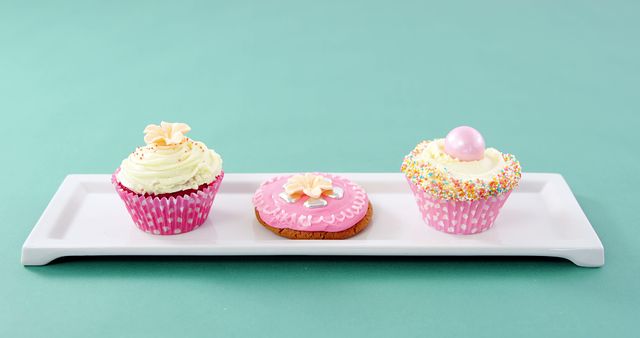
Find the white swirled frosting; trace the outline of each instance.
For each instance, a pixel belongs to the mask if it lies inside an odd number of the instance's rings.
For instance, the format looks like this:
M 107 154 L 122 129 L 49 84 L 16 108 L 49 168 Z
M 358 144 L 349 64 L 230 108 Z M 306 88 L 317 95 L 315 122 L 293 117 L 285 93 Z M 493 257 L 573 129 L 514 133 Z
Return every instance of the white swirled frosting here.
M 462 180 L 474 180 L 478 179 L 486 181 L 493 179 L 496 175 L 502 171 L 505 166 L 505 161 L 501 152 L 493 148 L 487 148 L 484 152 L 484 156 L 481 160 L 473 161 L 461 161 L 449 155 L 445 151 L 444 139 L 437 139 L 428 144 L 421 153 L 416 156 L 416 159 L 428 162 L 437 168 L 446 172 L 454 178 Z
M 213 150 L 208 148 L 201 142 L 194 141 L 181 134 L 189 130 L 188 126 L 181 124 L 171 124 L 163 122 L 162 126 L 165 132 L 165 138 L 154 135 L 153 141 L 144 147 L 140 147 L 122 161 L 119 171 L 116 175 L 117 180 L 125 187 L 139 194 L 167 194 L 192 189 L 196 189 L 201 185 L 213 182 L 222 170 L 222 158 Z M 163 132 L 156 127 L 153 131 L 156 135 Z M 151 128 L 147 127 L 146 131 Z

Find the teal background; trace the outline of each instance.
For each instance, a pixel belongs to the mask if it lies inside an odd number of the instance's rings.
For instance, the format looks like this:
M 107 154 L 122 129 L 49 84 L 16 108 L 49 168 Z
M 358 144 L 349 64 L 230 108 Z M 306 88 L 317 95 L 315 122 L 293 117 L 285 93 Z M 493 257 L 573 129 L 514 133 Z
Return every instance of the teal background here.
M 400 336 L 622 337 L 635 335 L 640 310 L 640 232 L 638 211 L 638 145 L 640 69 L 640 4 L 631 1 L 7 1 L 0 0 L 0 104 L 2 149 L 0 223 L 0 337 L 117 337 L 233 336 L 310 337 L 326 335 L 379 337 Z M 163 120 L 188 122 L 193 128 L 191 135 L 222 153 L 226 172 L 333 171 L 397 172 L 402 158 L 420 139 L 440 137 L 456 125 L 469 123 L 483 132 L 488 144 L 517 155 L 526 171 L 562 173 L 569 183 L 606 248 L 606 266 L 598 269 L 579 268 L 564 260 L 537 258 L 126 258 L 68 259 L 43 267 L 22 267 L 19 258 L 22 244 L 66 173 L 110 173 L 142 139 L 143 126 Z

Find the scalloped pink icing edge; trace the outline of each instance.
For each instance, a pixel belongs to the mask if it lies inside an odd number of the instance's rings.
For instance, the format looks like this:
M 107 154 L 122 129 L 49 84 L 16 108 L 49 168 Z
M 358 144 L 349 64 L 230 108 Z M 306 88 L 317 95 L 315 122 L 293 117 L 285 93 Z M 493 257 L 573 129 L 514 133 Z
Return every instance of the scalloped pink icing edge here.
M 263 192 L 264 187 L 280 179 L 291 177 L 293 175 L 282 175 L 271 178 L 261 184 L 254 195 L 253 202 L 255 207 L 263 221 L 275 228 L 287 228 L 298 231 L 314 231 L 337 232 L 350 228 L 364 218 L 368 209 L 369 201 L 367 194 L 362 187 L 344 177 L 337 175 L 322 173 L 315 173 L 314 174 L 321 175 L 342 183 L 344 187 L 351 190 L 349 194 L 345 194 L 345 198 L 350 195 L 353 200 L 350 207 L 337 213 L 317 215 L 300 215 L 297 213 L 290 214 L 273 203 L 268 203 L 265 199 Z M 303 207 L 300 200 L 299 205 L 301 211 L 309 210 Z

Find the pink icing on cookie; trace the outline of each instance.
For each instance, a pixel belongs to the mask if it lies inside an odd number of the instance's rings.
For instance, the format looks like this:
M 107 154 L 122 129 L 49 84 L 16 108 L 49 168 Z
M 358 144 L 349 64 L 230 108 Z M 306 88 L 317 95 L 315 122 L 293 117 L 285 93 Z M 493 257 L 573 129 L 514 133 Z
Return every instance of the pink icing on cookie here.
M 313 173 L 331 179 L 334 187 L 342 188 L 344 193 L 341 199 L 326 197 L 327 205 L 319 208 L 306 208 L 303 203 L 310 197 L 304 196 L 293 203 L 288 203 L 279 196 L 283 191 L 283 186 L 292 175 L 274 177 L 262 183 L 253 197 L 253 203 L 263 221 L 275 228 L 287 228 L 299 231 L 314 231 L 337 232 L 350 228 L 363 219 L 367 212 L 369 202 L 366 192 L 360 186 L 341 176 L 321 173 Z

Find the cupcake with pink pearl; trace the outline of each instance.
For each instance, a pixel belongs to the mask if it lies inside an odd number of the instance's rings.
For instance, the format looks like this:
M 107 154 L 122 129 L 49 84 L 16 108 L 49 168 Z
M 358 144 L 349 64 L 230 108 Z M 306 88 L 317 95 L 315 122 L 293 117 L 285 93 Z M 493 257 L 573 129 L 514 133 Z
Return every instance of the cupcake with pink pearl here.
M 445 138 L 422 141 L 405 157 L 401 168 L 414 194 L 423 219 L 429 225 L 437 230 L 452 234 L 476 234 L 491 228 L 512 191 L 517 187 L 521 178 L 521 167 L 514 155 L 501 152 L 494 148 L 486 148 L 482 134 L 472 127 L 460 126 L 450 131 Z

